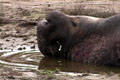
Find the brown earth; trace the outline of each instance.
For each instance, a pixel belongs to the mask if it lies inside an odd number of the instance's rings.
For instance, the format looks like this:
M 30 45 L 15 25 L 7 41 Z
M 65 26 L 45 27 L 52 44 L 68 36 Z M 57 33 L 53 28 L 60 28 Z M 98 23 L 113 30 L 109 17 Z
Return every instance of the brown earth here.
M 86 15 L 102 17 L 107 17 L 116 14 L 120 13 L 120 1 L 118 0 L 100 0 L 102 1 L 96 0 L 53 0 L 3 0 L 1 1 L 0 2 L 0 50 L 7 49 L 11 49 L 19 45 L 27 45 L 34 49 L 35 49 L 39 48 L 37 46 L 36 29 L 36 25 L 35 23 L 42 19 L 44 19 L 45 15 L 52 10 L 59 10 L 64 12 L 68 14 L 75 15 Z M 15 70 L 14 67 L 8 66 L 0 66 L 0 80 L 120 80 L 120 78 L 119 74 L 114 74 L 110 75 L 106 74 L 100 74 L 96 76 L 91 75 L 79 76 L 71 76 L 67 74 L 63 75 L 56 75 L 52 76 L 44 75 L 41 74 L 42 71 L 36 70 L 25 70 L 23 71 L 19 70 Z

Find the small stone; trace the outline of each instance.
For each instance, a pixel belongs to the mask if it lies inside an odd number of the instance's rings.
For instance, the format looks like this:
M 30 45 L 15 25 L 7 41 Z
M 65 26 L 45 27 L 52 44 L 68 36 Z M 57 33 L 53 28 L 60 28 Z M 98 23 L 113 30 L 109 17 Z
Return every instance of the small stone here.
M 32 48 L 30 49 L 35 49 L 35 45 L 34 45 L 30 47 Z
M 0 48 L 0 50 L 3 50 L 3 48 Z
M 22 50 L 21 46 L 19 49 L 18 47 L 18 50 Z
M 24 51 L 26 48 L 27 47 L 23 47 Z
M 12 76 L 8 76 L 9 79 L 14 79 L 16 78 Z
M 37 77 L 36 73 L 30 72 L 23 72 L 23 75 L 26 77 Z
M 34 41 L 30 41 L 29 43 L 36 43 Z
M 7 39 L 6 39 L 6 41 L 11 41 Z

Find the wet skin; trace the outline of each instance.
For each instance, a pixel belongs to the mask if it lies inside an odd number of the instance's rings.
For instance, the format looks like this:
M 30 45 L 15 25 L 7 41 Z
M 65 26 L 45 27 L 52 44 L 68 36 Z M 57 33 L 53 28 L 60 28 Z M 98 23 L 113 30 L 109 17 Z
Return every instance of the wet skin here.
M 61 12 L 57 11 L 52 11 L 46 16 L 46 20 L 44 20 L 40 21 L 37 28 L 38 46 L 40 50 L 45 56 L 56 57 L 65 58 L 85 63 L 97 64 L 104 65 L 109 65 L 120 66 L 120 35 L 120 14 L 106 18 L 99 18 L 88 16 L 73 16 L 67 15 Z M 59 51 L 60 45 L 62 46 L 60 50 Z

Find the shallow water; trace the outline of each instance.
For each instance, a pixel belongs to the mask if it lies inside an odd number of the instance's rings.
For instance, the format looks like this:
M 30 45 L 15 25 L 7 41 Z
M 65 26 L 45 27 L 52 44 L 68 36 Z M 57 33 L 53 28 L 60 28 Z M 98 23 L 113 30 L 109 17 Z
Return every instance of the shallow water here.
M 61 68 L 59 69 L 65 72 L 81 72 L 96 73 L 104 73 L 102 72 L 109 73 L 113 72 L 116 73 L 120 73 L 120 67 L 105 66 L 101 66 L 91 65 L 83 64 L 81 63 L 68 60 L 59 59 L 51 58 L 42 58 L 39 64 L 39 69 L 50 69 Z
M 102 72 L 109 73 L 113 72 L 116 73 L 120 73 L 120 67 L 103 66 L 97 66 L 93 65 L 81 64 L 81 63 L 68 60 L 62 59 L 51 58 L 45 57 L 38 51 L 40 50 L 34 50 L 25 48 L 27 49 L 23 50 L 16 50 L 18 49 L 14 50 L 10 51 L 11 50 L 4 50 L 0 51 L 0 65 L 9 66 L 14 66 L 15 68 L 30 69 L 49 69 L 53 70 L 57 68 L 64 72 L 81 72 L 96 73 L 104 73 Z

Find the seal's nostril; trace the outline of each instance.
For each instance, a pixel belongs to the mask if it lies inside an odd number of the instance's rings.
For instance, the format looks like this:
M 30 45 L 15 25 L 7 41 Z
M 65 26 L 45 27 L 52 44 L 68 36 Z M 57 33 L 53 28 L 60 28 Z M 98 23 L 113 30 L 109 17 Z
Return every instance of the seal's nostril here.
M 50 23 L 52 21 L 49 19 L 46 20 Z
M 39 22 L 38 25 L 43 27 L 47 27 L 45 26 L 48 25 L 48 21 L 47 20 L 43 20 Z

